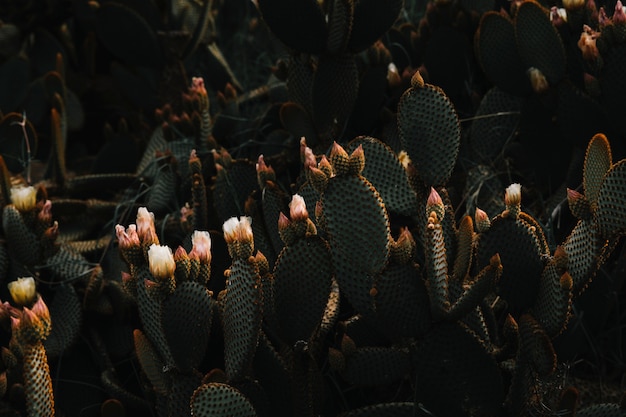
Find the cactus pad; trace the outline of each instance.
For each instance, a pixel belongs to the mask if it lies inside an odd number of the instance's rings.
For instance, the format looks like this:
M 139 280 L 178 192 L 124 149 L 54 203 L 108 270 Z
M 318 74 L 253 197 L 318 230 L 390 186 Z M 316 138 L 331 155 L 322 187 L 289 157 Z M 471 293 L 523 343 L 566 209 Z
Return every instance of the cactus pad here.
M 604 134 L 596 134 L 591 140 L 588 145 L 585 157 L 583 176 L 584 196 L 594 209 L 597 205 L 600 188 L 606 174 L 612 166 L 612 155 L 609 142 Z
M 598 199 L 597 220 L 601 235 L 605 238 L 609 238 L 625 234 L 626 232 L 626 160 L 623 160 L 613 165 L 606 175 L 599 191 Z
M 194 417 L 205 417 L 221 415 L 221 416 L 244 417 L 256 417 L 257 415 L 252 405 L 244 395 L 236 389 L 226 384 L 220 383 L 209 383 L 201 386 L 194 392 L 191 401 L 191 415 Z
M 477 249 L 477 266 L 481 268 L 488 264 L 491 257 L 495 254 L 499 254 L 503 268 L 502 276 L 497 291 L 508 303 L 512 313 L 518 313 L 529 307 L 535 299 L 539 286 L 539 278 L 543 269 L 543 250 L 542 243 L 530 225 L 520 218 L 514 219 L 498 216 L 493 221 L 489 230 L 479 235 Z
M 364 313 L 372 308 L 372 301 L 370 293 L 373 283 L 373 276 L 384 269 L 389 255 L 391 236 L 388 216 L 380 195 L 364 177 L 348 175 L 331 178 L 322 198 L 323 211 L 332 252 L 333 261 L 340 286 L 354 307 Z
M 538 296 L 533 308 L 533 313 L 538 322 L 542 325 L 549 337 L 554 337 L 564 330 L 568 320 L 571 308 L 572 296 L 572 288 L 573 284 L 571 276 L 568 274 L 560 275 L 554 263 L 550 263 L 545 268 L 541 278 Z
M 381 330 L 393 338 L 404 337 L 419 337 L 427 330 L 431 323 L 428 295 L 424 284 L 415 265 L 409 264 L 400 265 L 396 264 L 391 264 L 377 277 L 375 286 L 376 290 L 375 300 L 377 319 L 381 326 Z
M 509 17 L 495 11 L 491 11 L 484 14 L 481 19 L 480 26 L 475 38 L 475 45 L 476 53 L 483 69 L 490 80 L 503 91 L 516 96 L 524 96 L 531 92 L 530 84 L 516 46 L 515 29 L 512 21 Z
M 208 344 L 212 318 L 212 307 L 213 301 L 209 296 L 205 287 L 197 282 L 188 281 L 177 285 L 176 290 L 162 302 L 161 321 L 165 337 L 168 342 L 174 361 L 180 370 L 185 372 L 198 367 L 203 358 Z
M 24 347 L 23 368 L 23 374 L 25 390 L 27 416 L 54 416 L 54 404 L 53 391 L 45 349 L 42 343 L 35 344 Z
M 261 297 L 260 278 L 254 265 L 246 259 L 234 259 L 226 289 L 223 310 L 223 318 L 225 353 L 225 370 L 229 380 L 233 381 L 243 378 L 250 370 L 258 340 L 261 323 Z
M 586 286 L 595 273 L 599 263 L 598 255 L 597 254 L 599 250 L 604 243 L 600 238 L 599 234 L 590 222 L 584 220 L 580 220 L 565 241 L 563 246 L 568 258 L 568 270 L 573 280 L 574 290 L 575 294 L 581 292 Z
M 424 84 L 421 86 L 417 85 L 408 89 L 402 96 L 398 105 L 398 125 L 402 145 L 409 155 L 419 174 L 426 186 L 442 186 L 447 182 L 455 165 L 460 143 L 460 128 L 458 118 L 452 103 L 440 88 L 429 84 Z
M 82 321 L 82 316 L 81 305 L 73 286 L 69 285 L 60 285 L 57 290 L 49 308 L 51 319 L 54 324 L 48 337 L 44 342 L 44 346 L 49 357 L 55 357 L 59 355 L 74 342 L 80 330 L 80 325 Z
M 351 52 L 356 53 L 361 52 L 378 40 L 391 27 L 398 17 L 403 6 L 403 0 L 387 0 L 383 1 L 377 0 L 361 0 L 355 1 L 354 20 L 348 47 Z
M 284 248 L 278 258 L 274 272 L 274 295 L 277 318 L 285 341 L 292 346 L 298 340 L 308 341 L 323 317 L 328 301 L 331 288 L 333 271 L 329 247 L 322 239 L 316 236 L 311 236 L 306 238 L 298 240 L 291 245 Z
M 362 175 L 369 180 L 380 194 L 388 211 L 404 215 L 411 215 L 415 214 L 418 205 L 415 193 L 410 186 L 407 176 L 406 171 L 393 151 L 390 147 L 377 139 L 371 137 L 363 136 L 351 141 L 346 150 L 350 154 L 361 144 L 365 154 L 365 165 Z
M 9 255 L 23 265 L 31 265 L 38 262 L 38 249 L 39 245 L 37 237 L 35 235 L 26 224 L 20 212 L 12 205 L 6 205 L 2 213 L 2 228 L 7 238 L 11 243 L 8 247 Z
M 555 27 L 551 22 L 549 16 L 549 11 L 534 1 L 526 1 L 519 6 L 515 18 L 515 32 L 519 54 L 527 69 L 533 67 L 539 69 L 551 85 L 556 85 L 564 75 L 566 67 L 566 56 L 562 41 Z
M 522 102 L 520 98 L 512 95 L 497 87 L 493 87 L 484 96 L 476 113 L 476 119 L 472 123 L 470 133 L 470 143 L 473 151 L 484 163 L 489 164 L 501 153 L 507 141 L 511 139 L 519 122 Z
M 158 393 L 165 395 L 169 388 L 167 379 L 163 371 L 164 366 L 163 362 L 159 359 L 158 354 L 149 340 L 140 330 L 136 329 L 133 333 L 134 344 L 136 353 L 141 367 L 148 378 L 154 390 Z
M 336 56 L 322 55 L 319 60 L 317 69 L 314 74 L 312 98 L 313 108 L 313 117 L 316 126 L 326 144 L 342 132 L 356 99 L 358 90 L 358 73 L 354 57 L 348 53 Z

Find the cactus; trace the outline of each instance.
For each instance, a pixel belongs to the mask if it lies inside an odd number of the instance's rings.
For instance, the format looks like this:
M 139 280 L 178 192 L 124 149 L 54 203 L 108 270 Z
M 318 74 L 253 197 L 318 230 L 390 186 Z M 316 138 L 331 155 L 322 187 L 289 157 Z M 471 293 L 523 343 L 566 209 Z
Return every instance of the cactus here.
M 626 189 L 623 137 L 624 10 L 620 0 L 597 8 L 593 1 L 568 0 L 551 9 L 533 0 L 505 4 L 497 13 L 493 1 L 428 2 L 420 11 L 416 2 L 368 0 L 221 2 L 200 1 L 108 2 L 5 2 L 0 6 L 2 43 L 0 47 L 0 276 L 12 298 L 0 307 L 0 400 L 2 411 L 12 415 L 137 415 L 344 416 L 433 415 L 440 416 L 623 415 L 623 392 L 608 390 L 624 374 L 610 349 L 620 337 L 617 317 L 623 279 Z M 612 395 L 589 394 L 588 386 Z

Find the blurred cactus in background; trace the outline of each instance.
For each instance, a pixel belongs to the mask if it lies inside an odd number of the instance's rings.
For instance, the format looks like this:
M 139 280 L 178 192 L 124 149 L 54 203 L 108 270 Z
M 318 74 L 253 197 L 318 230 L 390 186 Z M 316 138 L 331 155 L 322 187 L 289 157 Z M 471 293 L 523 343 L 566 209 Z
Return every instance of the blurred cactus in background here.
M 625 416 L 623 355 L 626 210 L 626 131 L 623 124 L 626 11 L 620 0 L 543 2 L 353 0 L 163 1 L 132 2 L 75 0 L 0 4 L 0 298 L 7 301 L 0 306 L 0 414 L 15 416 L 466 416 Z

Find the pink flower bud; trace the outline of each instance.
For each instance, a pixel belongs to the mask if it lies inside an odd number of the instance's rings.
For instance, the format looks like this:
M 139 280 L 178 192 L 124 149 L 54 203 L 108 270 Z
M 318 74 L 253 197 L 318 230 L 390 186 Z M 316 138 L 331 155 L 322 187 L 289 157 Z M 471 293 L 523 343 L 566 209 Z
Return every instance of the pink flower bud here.
M 204 81 L 202 77 L 193 77 L 192 79 L 192 83 L 190 89 L 190 91 L 199 93 L 200 94 L 206 95 L 207 93 L 204 83 Z
M 622 24 L 626 23 L 626 11 L 621 1 L 622 0 L 617 0 L 614 13 L 612 19 L 613 23 L 616 24 Z
M 306 204 L 304 198 L 296 193 L 292 198 L 292 200 L 289 205 L 290 211 L 290 217 L 292 221 L 300 221 L 308 219 L 308 212 L 306 208 Z
M 44 203 L 42 208 L 38 215 L 38 219 L 43 223 L 45 224 L 49 224 L 52 220 L 52 214 L 51 210 L 52 208 L 52 204 L 51 200 L 46 200 Z
M 148 211 L 146 207 L 141 207 L 138 209 L 136 223 L 138 236 L 142 243 L 147 244 L 158 244 L 158 238 L 156 232 L 154 221 L 154 214 Z
M 134 224 L 129 225 L 127 229 L 123 228 L 125 227 L 119 224 L 115 226 L 116 234 L 119 244 L 120 248 L 125 249 L 138 246 L 140 245 L 140 241 L 137 232 L 136 225 Z
M 481 209 L 480 208 L 476 207 L 474 216 L 475 220 L 476 230 L 481 233 L 487 231 L 489 228 L 491 223 L 487 213 Z
M 279 213 L 278 225 L 278 229 L 281 230 L 286 230 L 289 226 L 291 224 L 291 220 L 282 212 Z
M 304 148 L 303 159 L 303 164 L 305 168 L 309 167 L 313 167 L 317 166 L 316 158 L 311 148 L 307 147 Z

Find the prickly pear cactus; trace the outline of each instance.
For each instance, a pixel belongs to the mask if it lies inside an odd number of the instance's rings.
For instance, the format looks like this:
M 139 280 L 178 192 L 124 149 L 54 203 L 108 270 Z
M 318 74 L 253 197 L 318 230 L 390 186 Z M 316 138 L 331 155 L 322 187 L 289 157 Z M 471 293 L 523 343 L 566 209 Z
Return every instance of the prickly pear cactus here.
M 364 157 L 362 148 L 357 148 L 350 157 L 339 145 L 335 144 L 330 156 L 334 176 L 328 179 L 327 185 L 322 191 L 321 203 L 324 221 L 324 228 L 328 235 L 331 248 L 333 262 L 339 283 L 345 295 L 356 310 L 365 314 L 373 312 L 374 306 L 371 291 L 374 284 L 375 276 L 385 268 L 389 256 L 391 239 L 388 215 L 380 195 L 370 182 L 361 175 Z
M 398 106 L 398 127 L 402 145 L 410 157 L 414 164 L 419 176 L 427 187 L 436 187 L 445 185 L 449 179 L 456 162 L 460 143 L 460 127 L 457 115 L 452 104 L 442 90 L 435 86 L 425 83 L 418 71 L 411 80 L 411 87 L 402 96 Z

